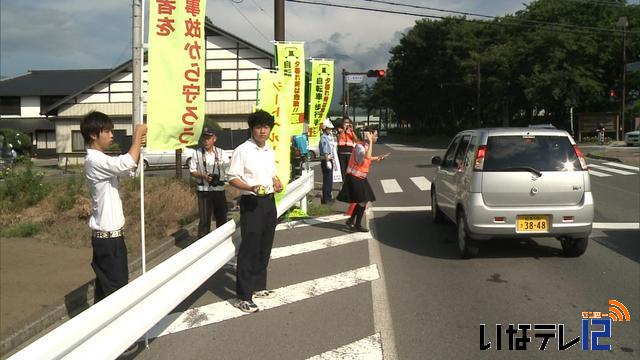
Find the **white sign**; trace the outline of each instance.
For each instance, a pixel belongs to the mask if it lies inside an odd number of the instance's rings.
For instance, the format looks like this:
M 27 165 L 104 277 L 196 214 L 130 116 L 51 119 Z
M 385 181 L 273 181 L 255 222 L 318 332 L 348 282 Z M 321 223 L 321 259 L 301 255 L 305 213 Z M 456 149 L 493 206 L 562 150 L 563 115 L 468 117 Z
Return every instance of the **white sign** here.
M 365 76 L 362 74 L 348 74 L 350 75 L 346 75 L 346 82 L 349 83 L 361 83 L 364 79 Z

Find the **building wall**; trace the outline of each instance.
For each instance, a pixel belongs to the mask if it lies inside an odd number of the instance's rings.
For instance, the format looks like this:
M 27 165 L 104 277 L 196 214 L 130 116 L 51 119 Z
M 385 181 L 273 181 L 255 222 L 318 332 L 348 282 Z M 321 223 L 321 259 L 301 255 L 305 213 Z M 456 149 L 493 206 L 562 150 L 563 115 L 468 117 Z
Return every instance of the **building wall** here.
M 21 99 L 21 117 L 40 117 L 40 96 L 22 96 Z

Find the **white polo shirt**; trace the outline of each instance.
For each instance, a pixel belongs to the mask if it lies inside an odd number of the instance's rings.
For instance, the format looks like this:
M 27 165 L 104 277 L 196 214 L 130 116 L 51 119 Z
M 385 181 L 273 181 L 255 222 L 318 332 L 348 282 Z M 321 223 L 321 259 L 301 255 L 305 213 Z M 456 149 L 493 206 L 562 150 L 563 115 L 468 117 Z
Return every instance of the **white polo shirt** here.
M 276 176 L 276 170 L 275 153 L 268 143 L 262 148 L 257 145 L 251 137 L 235 149 L 232 156 L 230 166 L 227 174 L 229 181 L 238 178 L 250 186 L 263 185 L 266 190 L 266 194 L 274 193 L 273 184 L 273 177 Z M 256 195 L 254 192 L 244 190 L 240 192 L 244 195 Z
M 92 198 L 92 214 L 89 222 L 89 226 L 92 230 L 109 231 L 115 231 L 123 228 L 125 223 L 122 204 L 118 189 L 118 175 L 127 175 L 132 176 L 137 166 L 132 157 L 128 153 L 116 157 L 107 155 L 100 151 L 92 149 L 87 149 L 87 155 L 85 159 L 85 172 Z
M 231 160 L 222 148 L 214 147 L 211 152 L 205 152 L 203 158 L 202 148 L 197 148 L 189 162 L 189 169 L 190 173 L 199 172 L 206 172 L 207 174 L 211 174 L 215 173 L 220 175 L 222 181 L 227 181 L 227 168 Z M 225 191 L 225 186 L 211 186 L 208 184 L 204 184 L 204 180 L 198 177 L 197 182 L 197 191 Z M 206 164 L 206 170 L 205 167 L 205 162 Z

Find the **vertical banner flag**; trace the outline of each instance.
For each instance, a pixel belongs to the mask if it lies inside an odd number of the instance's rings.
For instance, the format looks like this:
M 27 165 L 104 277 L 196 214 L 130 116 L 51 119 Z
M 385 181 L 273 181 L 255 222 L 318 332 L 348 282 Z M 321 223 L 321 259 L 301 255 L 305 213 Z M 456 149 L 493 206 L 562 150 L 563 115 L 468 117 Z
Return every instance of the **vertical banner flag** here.
M 293 80 L 289 84 L 292 88 L 291 102 L 289 120 L 291 127 L 290 135 L 298 135 L 302 134 L 304 130 L 305 114 L 305 67 L 304 46 L 304 42 L 275 42 L 276 49 L 277 67 L 280 74 Z
M 328 112 L 332 98 L 334 79 L 334 64 L 333 60 L 317 59 L 310 59 L 311 72 L 311 76 L 309 96 L 309 144 L 315 144 L 319 142 L 321 131 L 321 125 Z
M 205 69 L 206 45 L 204 26 L 204 19 L 206 0 L 150 0 L 148 73 L 147 122 L 149 126 L 148 139 L 148 148 L 159 150 L 171 150 L 198 143 L 204 121 L 205 93 L 204 81 Z
M 287 82 L 291 82 L 291 79 L 284 77 L 279 73 L 264 69 L 258 72 L 258 89 L 256 109 L 263 110 L 273 115 L 275 119 L 275 123 L 267 142 L 274 150 L 276 158 L 277 175 L 283 184 L 283 191 L 275 195 L 276 203 L 286 194 L 286 187 L 290 179 L 290 154 L 291 140 L 290 125 L 288 119 L 289 110 L 291 103 L 291 98 Z

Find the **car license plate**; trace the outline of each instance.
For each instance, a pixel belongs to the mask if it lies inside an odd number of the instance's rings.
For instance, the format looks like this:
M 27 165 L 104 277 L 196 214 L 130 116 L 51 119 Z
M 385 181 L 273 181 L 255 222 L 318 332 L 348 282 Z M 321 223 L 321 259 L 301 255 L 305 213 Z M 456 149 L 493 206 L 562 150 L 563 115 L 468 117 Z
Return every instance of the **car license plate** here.
M 529 216 L 519 216 L 517 219 L 517 232 L 548 232 L 549 226 L 549 220 L 548 216 L 538 215 L 533 215 Z

